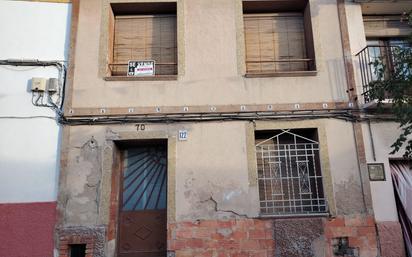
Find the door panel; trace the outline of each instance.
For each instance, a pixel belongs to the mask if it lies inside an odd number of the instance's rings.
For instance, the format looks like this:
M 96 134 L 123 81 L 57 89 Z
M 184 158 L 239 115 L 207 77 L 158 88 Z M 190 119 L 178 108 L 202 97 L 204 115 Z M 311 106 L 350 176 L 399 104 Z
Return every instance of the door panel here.
M 165 146 L 161 145 L 147 146 L 129 149 L 125 152 L 125 156 L 120 197 L 121 195 L 121 202 L 119 218 L 119 238 L 118 257 L 165 257 L 167 248 L 166 240 L 167 234 L 166 230 L 167 222 L 166 204 L 167 202 L 167 150 Z

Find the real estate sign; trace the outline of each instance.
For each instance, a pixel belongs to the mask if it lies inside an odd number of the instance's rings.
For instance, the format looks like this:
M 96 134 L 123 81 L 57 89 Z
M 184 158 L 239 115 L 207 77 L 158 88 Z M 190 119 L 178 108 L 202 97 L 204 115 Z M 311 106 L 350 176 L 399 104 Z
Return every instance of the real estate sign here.
M 155 61 L 149 60 L 147 61 L 129 61 L 128 64 L 128 71 L 127 75 L 130 76 L 151 76 L 155 75 Z

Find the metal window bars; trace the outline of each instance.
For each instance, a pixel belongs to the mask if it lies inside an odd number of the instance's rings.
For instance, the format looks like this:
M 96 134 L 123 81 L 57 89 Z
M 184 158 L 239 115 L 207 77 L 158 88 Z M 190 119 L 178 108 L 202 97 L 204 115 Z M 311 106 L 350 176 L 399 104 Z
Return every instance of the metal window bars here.
M 256 146 L 258 179 L 261 215 L 277 215 L 281 216 L 314 215 L 324 214 L 328 211 L 327 202 L 324 196 L 322 177 L 320 169 L 319 154 L 319 143 L 313 140 L 291 132 L 290 130 L 282 130 L 276 135 L 258 143 Z
M 367 103 L 373 101 L 370 93 L 371 91 L 371 84 L 377 81 L 384 80 L 392 75 L 395 70 L 402 69 L 404 74 L 410 74 L 410 67 L 406 64 L 401 63 L 403 55 L 410 55 L 412 50 L 410 44 L 402 42 L 395 44 L 389 42 L 381 45 L 369 45 L 364 48 L 358 53 L 356 55 L 358 58 L 361 81 L 363 90 L 362 94 L 364 98 L 364 102 Z M 388 92 L 385 92 L 385 98 L 390 99 L 391 97 Z

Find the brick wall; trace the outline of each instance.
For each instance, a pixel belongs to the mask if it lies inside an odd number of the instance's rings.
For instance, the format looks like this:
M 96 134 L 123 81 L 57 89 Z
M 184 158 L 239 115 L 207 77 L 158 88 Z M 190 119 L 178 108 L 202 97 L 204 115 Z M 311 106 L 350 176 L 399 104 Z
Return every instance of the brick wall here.
M 349 240 L 349 247 L 356 249 L 359 257 L 374 257 L 378 256 L 377 241 L 377 236 L 374 217 L 370 216 L 354 215 L 355 216 L 338 217 L 331 219 L 325 220 L 325 238 L 327 243 L 326 252 L 326 257 L 333 257 L 333 250 L 334 239 L 343 237 L 347 237 Z
M 245 219 L 247 218 L 228 220 L 205 220 L 190 222 L 184 222 L 172 223 L 168 225 L 168 250 L 175 251 L 177 257 L 291 257 L 295 252 L 298 257 L 305 251 L 305 257 L 318 256 L 333 257 L 333 246 L 338 238 L 346 237 L 349 241 L 349 247 L 355 249 L 356 256 L 363 257 L 374 257 L 378 256 L 375 222 L 373 216 L 357 216 L 330 218 L 280 219 Z M 299 225 L 300 224 L 319 224 L 319 226 Z M 306 250 L 316 248 L 321 248 L 311 251 Z M 276 232 L 280 229 L 282 229 L 281 233 Z M 317 236 L 308 236 L 312 233 Z
M 71 245 L 85 244 L 85 257 L 102 257 L 106 256 L 104 252 L 105 238 L 106 232 L 105 227 L 68 227 L 64 228 L 57 228 L 58 238 L 58 257 L 70 257 L 70 249 Z
M 273 237 L 273 222 L 270 220 L 248 219 L 236 219 L 232 220 L 207 220 L 195 222 L 185 222 L 169 224 L 168 239 L 168 249 L 176 252 L 176 257 L 230 257 L 265 257 L 274 256 L 274 251 L 275 243 Z

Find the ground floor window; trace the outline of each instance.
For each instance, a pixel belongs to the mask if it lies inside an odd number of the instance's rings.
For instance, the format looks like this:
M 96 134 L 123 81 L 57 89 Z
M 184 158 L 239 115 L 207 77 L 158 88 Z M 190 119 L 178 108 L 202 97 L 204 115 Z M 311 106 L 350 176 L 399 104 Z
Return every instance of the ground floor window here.
M 258 179 L 260 202 L 260 210 L 262 215 L 303 215 L 324 213 L 327 212 L 327 202 L 324 195 L 323 184 L 319 156 L 319 146 L 316 129 L 289 129 L 283 130 L 262 131 L 256 132 L 256 150 Z

